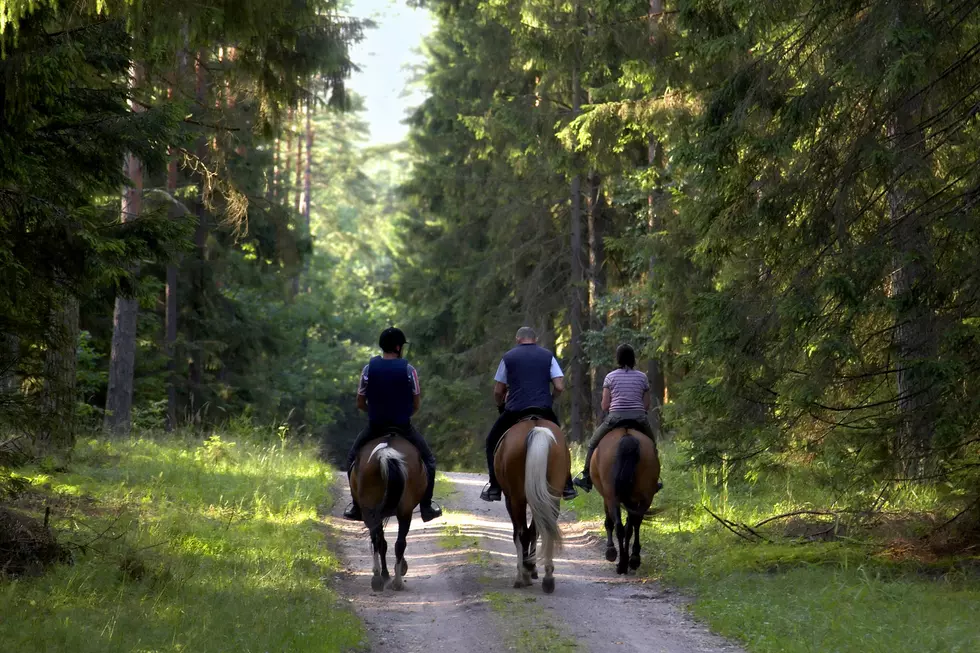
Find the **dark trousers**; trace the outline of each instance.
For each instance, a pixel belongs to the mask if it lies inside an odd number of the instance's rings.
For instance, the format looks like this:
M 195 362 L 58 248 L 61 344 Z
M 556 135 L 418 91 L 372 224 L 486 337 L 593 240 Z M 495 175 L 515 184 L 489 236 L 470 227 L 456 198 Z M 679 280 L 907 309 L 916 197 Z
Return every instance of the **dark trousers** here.
M 486 452 L 488 469 L 491 487 L 498 487 L 494 469 L 494 454 L 497 445 L 506 432 L 523 418 L 532 415 L 537 415 L 560 426 L 559 420 L 551 408 L 534 407 L 518 411 L 505 411 L 501 413 L 491 428 L 486 441 Z
M 430 448 L 418 430 L 411 424 L 399 426 L 369 424 L 359 434 L 352 445 L 347 457 L 346 468 L 349 474 L 352 466 L 361 448 L 368 442 L 384 435 L 392 429 L 397 429 L 399 435 L 408 441 L 418 450 L 428 476 L 426 493 L 423 499 L 423 503 L 431 502 L 434 488 L 434 479 L 436 471 L 436 460 Z

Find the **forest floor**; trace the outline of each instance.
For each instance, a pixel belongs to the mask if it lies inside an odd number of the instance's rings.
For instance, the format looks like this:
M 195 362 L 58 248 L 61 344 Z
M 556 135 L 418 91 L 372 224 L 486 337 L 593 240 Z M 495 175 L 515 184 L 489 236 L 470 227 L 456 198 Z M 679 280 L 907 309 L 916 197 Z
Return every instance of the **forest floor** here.
M 487 504 L 478 498 L 486 475 L 453 473 L 440 475 L 436 496 L 442 502 L 446 516 L 424 525 L 416 514 L 408 539 L 406 590 L 373 592 L 370 585 L 372 563 L 369 540 L 363 525 L 345 521 L 340 515 L 350 497 L 342 492 L 332 511 L 331 523 L 340 535 L 339 547 L 347 571 L 339 589 L 353 600 L 354 608 L 366 623 L 373 651 L 441 651 L 468 652 L 499 651 L 555 652 L 562 651 L 630 651 L 656 653 L 731 652 L 741 650 L 713 634 L 684 613 L 685 598 L 659 583 L 638 576 L 617 576 L 612 563 L 605 561 L 603 544 L 593 533 L 601 524 L 577 521 L 571 513 L 563 514 L 564 550 L 555 560 L 556 592 L 544 595 L 538 581 L 528 589 L 512 589 L 516 561 L 509 519 L 502 503 Z M 387 530 L 391 565 L 396 527 L 393 519 Z

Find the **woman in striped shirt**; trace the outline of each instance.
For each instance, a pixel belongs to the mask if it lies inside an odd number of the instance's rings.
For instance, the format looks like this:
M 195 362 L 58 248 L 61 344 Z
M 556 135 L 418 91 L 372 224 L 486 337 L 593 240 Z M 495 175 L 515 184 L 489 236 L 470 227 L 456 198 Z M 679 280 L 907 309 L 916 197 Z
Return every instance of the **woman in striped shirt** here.
M 593 452 L 602 438 L 624 420 L 630 420 L 643 432 L 653 440 L 653 430 L 646 415 L 650 405 L 650 387 L 646 374 L 635 369 L 635 352 L 629 344 L 622 344 L 617 348 L 616 357 L 619 368 L 609 373 L 604 380 L 601 408 L 607 415 L 596 429 L 589 443 L 584 469 L 580 479 L 575 479 L 575 484 L 588 492 L 593 487 L 590 475 L 590 462 Z

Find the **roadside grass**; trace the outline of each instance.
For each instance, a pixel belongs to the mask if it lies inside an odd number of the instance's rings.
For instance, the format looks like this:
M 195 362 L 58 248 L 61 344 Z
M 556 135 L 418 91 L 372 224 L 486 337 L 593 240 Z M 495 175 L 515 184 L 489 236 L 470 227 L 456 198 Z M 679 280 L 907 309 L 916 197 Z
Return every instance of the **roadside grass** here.
M 823 508 L 833 504 L 833 495 L 800 477 L 762 477 L 755 483 L 716 484 L 701 470 L 683 470 L 683 451 L 675 444 L 660 445 L 665 486 L 653 503 L 658 512 L 642 526 L 643 564 L 639 573 L 688 590 L 694 595 L 692 613 L 722 635 L 740 640 L 749 652 L 784 653 L 826 651 L 857 653 L 913 651 L 955 653 L 980 650 L 980 555 L 947 558 L 919 554 L 911 544 L 923 524 L 897 518 L 899 524 L 852 532 L 829 521 L 815 524 L 830 535 L 817 542 L 799 536 L 815 531 L 803 518 L 776 520 L 759 531 L 772 542 L 750 542 L 734 535 L 700 507 L 704 505 L 723 518 L 750 525 L 794 510 Z M 581 495 L 570 504 L 580 519 L 602 520 L 602 500 L 595 491 Z M 932 503 L 927 491 L 897 497 L 889 508 L 895 515 L 912 514 Z M 579 450 L 573 470 L 580 470 L 582 455 Z
M 493 591 L 486 594 L 488 602 L 501 623 L 508 650 L 514 650 L 520 653 L 559 653 L 578 650 L 578 644 L 549 622 L 544 609 L 536 603 L 537 597 Z
M 284 442 L 268 445 L 226 440 L 217 435 L 203 441 L 190 436 L 159 436 L 123 442 L 79 442 L 70 472 L 58 473 L 27 468 L 17 471 L 32 487 L 13 504 L 30 512 L 43 514 L 45 504 L 52 506 L 51 521 L 63 540 L 74 542 L 75 564 L 52 567 L 41 576 L 0 580 L 0 647 L 6 652 L 63 651 L 95 653 L 142 651 L 178 652 L 275 651 L 345 651 L 364 647 L 364 630 L 350 608 L 328 586 L 327 581 L 341 566 L 326 546 L 318 508 L 330 505 L 334 473 L 317 458 L 315 447 Z

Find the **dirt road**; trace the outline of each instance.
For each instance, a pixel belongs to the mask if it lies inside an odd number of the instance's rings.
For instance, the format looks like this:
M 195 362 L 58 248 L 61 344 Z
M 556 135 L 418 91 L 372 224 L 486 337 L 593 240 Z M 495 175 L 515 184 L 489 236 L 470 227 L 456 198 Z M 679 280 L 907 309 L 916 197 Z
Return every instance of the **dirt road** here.
M 555 561 L 556 592 L 545 596 L 538 581 L 527 589 L 512 589 L 516 563 L 509 520 L 502 503 L 487 504 L 478 498 L 486 476 L 451 472 L 436 491 L 447 515 L 424 525 L 416 515 L 408 538 L 406 590 L 374 592 L 370 588 L 371 564 L 370 542 L 362 525 L 343 520 L 340 515 L 350 496 L 345 491 L 333 508 L 331 521 L 341 534 L 340 547 L 348 573 L 340 585 L 369 629 L 371 650 L 407 652 L 564 651 L 671 653 L 736 653 L 741 650 L 707 631 L 684 613 L 681 599 L 662 586 L 639 578 L 616 576 L 614 565 L 604 560 L 604 543 L 589 533 L 600 526 L 564 520 L 565 548 Z M 392 562 L 396 523 L 389 523 L 389 566 Z

